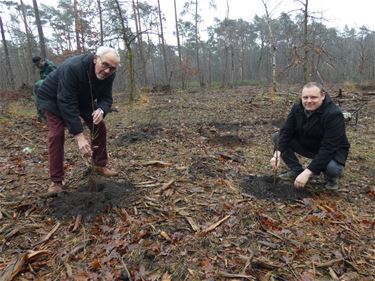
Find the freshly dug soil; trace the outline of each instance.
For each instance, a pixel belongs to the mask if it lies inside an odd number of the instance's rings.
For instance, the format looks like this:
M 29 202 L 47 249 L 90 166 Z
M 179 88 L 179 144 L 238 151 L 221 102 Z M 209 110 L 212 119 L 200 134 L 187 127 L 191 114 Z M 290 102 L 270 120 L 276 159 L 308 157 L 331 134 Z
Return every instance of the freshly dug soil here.
M 302 199 L 311 196 L 312 194 L 309 190 L 305 188 L 301 189 L 295 189 L 291 182 L 287 182 L 278 180 L 274 183 L 274 178 L 271 176 L 257 176 L 251 175 L 246 178 L 243 184 L 244 193 L 248 194 L 260 199 L 265 199 L 279 201 L 290 201 Z
M 81 186 L 76 190 L 63 192 L 53 199 L 50 205 L 53 215 L 57 218 L 71 218 L 80 215 L 85 218 L 90 219 L 94 218 L 97 215 L 113 207 L 125 207 L 131 203 L 136 196 L 136 188 L 131 184 L 127 182 L 119 183 L 107 181 L 93 181 Z

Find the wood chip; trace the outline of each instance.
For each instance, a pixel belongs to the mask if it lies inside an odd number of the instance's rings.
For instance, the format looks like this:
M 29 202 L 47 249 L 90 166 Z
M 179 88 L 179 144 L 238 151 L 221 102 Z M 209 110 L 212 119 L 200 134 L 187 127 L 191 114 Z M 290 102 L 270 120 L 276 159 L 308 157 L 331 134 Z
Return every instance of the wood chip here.
M 163 185 L 162 187 L 156 190 L 155 191 L 156 194 L 160 194 L 167 190 L 167 189 L 171 187 L 171 186 L 175 181 L 175 179 L 173 179 L 164 184 Z
M 166 233 L 166 232 L 162 231 L 160 232 L 160 236 L 161 236 L 168 241 L 172 241 L 171 237 Z
M 174 164 L 167 162 L 165 162 L 157 160 L 151 160 L 153 161 L 148 161 L 141 164 L 144 166 L 148 166 L 152 165 L 166 167 L 172 166 Z
M 202 231 L 203 233 L 207 233 L 215 229 L 228 219 L 230 218 L 230 215 L 228 215 L 219 221 L 209 226 L 209 227 Z
M 3 281 L 10 281 L 14 279 L 23 269 L 23 268 L 27 261 L 27 253 L 24 253 L 22 254 L 10 262 L 5 269 L 0 275 L 0 280 Z
M 57 223 L 51 231 L 40 241 L 35 244 L 34 243 L 34 247 L 38 245 L 42 244 L 50 239 L 50 238 L 57 230 L 61 224 L 62 223 Z

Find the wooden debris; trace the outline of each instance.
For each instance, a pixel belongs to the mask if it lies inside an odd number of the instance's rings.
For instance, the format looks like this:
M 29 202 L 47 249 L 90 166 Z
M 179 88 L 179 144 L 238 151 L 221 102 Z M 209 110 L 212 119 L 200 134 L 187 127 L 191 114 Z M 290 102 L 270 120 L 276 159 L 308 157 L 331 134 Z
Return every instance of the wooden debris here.
M 27 261 L 27 253 L 24 253 L 20 255 L 11 262 L 8 265 L 2 273 L 1 272 L 0 279 L 2 281 L 10 281 L 14 279 L 23 269 Z
M 172 241 L 171 237 L 164 231 L 162 231 L 159 233 L 160 235 L 161 236 L 166 240 L 169 241 Z
M 82 215 L 78 215 L 76 218 L 72 231 L 73 232 L 77 231 L 81 223 L 82 217 Z
M 34 243 L 34 247 L 38 245 L 42 244 L 49 240 L 54 233 L 56 232 L 59 227 L 60 227 L 61 223 L 57 223 L 51 231 L 40 241 L 35 244 Z
M 22 226 L 18 226 L 15 228 L 6 235 L 5 234 L 5 239 L 8 240 L 12 237 L 16 235 L 23 227 Z
M 336 259 L 322 263 L 314 263 L 314 266 L 318 268 L 321 268 L 330 267 L 336 263 L 339 262 L 343 261 L 343 259 Z
M 230 218 L 230 215 L 228 215 L 219 221 L 209 226 L 209 227 L 202 231 L 203 233 L 207 233 L 215 229 L 228 219 Z
M 199 232 L 199 227 L 191 217 L 185 216 L 185 218 L 191 227 L 193 231 L 197 232 L 198 230 Z
M 45 254 L 51 252 L 46 250 L 45 250 L 42 250 L 38 251 L 31 251 L 27 253 L 24 253 L 20 255 L 8 264 L 8 265 L 0 275 L 0 280 L 3 281 L 10 281 L 14 279 L 24 268 L 29 261 L 33 259 L 42 254 Z
M 169 167 L 173 165 L 172 163 L 160 161 L 158 160 L 151 160 L 153 161 L 148 161 L 141 164 L 144 166 L 150 166 L 155 165 L 153 166 Z
M 156 194 L 160 194 L 162 193 L 171 187 L 171 185 L 176 181 L 173 179 L 164 184 L 163 185 L 162 187 L 156 190 L 155 191 Z
M 339 279 L 335 272 L 334 271 L 330 266 L 329 269 L 329 273 L 332 279 L 335 280 L 339 280 Z

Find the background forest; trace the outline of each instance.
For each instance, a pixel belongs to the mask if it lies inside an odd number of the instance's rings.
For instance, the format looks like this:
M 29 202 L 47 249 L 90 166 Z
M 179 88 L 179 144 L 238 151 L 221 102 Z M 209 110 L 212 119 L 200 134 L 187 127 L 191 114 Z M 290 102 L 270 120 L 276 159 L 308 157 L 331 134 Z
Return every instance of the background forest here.
M 342 31 L 324 26 L 324 19 L 317 17 L 314 12 L 309 10 L 309 0 L 295 1 L 295 10 L 291 13 L 283 13 L 277 18 L 270 17 L 269 8 L 264 0 L 264 16 L 255 16 L 250 22 L 240 19 L 231 19 L 227 17 L 223 20 L 216 19 L 213 25 L 203 29 L 205 17 L 200 8 L 200 0 L 187 0 L 182 11 L 178 11 L 174 0 L 175 22 L 174 38 L 166 40 L 164 35 L 165 19 L 160 1 L 154 7 L 142 0 L 123 1 L 119 0 L 59 0 L 56 8 L 33 0 L 33 6 L 27 5 L 21 1 L 0 1 L 0 23 L 2 39 L 0 49 L 1 59 L 4 63 L 0 64 L 0 90 L 17 89 L 23 86 L 31 87 L 39 74 L 32 68 L 31 59 L 33 55 L 45 56 L 57 64 L 63 61 L 66 57 L 95 50 L 99 45 L 108 45 L 119 49 L 123 61 L 115 83 L 115 91 L 127 91 L 132 99 L 136 89 L 156 85 L 165 85 L 182 88 L 196 86 L 220 86 L 247 85 L 265 83 L 293 83 L 310 80 L 334 83 L 352 82 L 357 83 L 367 83 L 373 80 L 375 68 L 375 33 L 364 26 L 358 29 L 347 27 Z M 211 7 L 215 10 L 215 1 L 210 0 Z

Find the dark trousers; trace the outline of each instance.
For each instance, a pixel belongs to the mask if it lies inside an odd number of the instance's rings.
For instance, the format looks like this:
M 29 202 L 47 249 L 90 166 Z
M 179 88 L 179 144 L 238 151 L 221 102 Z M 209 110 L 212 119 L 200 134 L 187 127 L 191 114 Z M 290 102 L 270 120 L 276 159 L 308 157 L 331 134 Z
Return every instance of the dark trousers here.
M 50 179 L 54 182 L 62 182 L 64 178 L 64 159 L 65 125 L 63 119 L 48 111 L 43 111 L 47 119 L 48 133 L 48 158 Z M 93 137 L 92 143 L 91 145 L 93 149 L 93 163 L 97 166 L 106 166 L 108 162 L 108 157 L 106 147 L 106 127 L 104 121 L 101 122 L 97 125 L 93 125 L 92 119 L 84 118 L 85 123 L 89 128 Z
M 316 153 L 308 150 L 295 139 L 292 139 L 289 144 L 287 148 L 281 155 L 282 159 L 289 169 L 299 174 L 304 170 L 297 157 L 296 153 L 304 157 L 311 159 L 315 157 Z M 342 175 L 344 166 L 339 163 L 333 159 L 327 164 L 325 171 L 323 172 L 328 179 L 332 179 L 337 178 Z M 279 138 L 279 132 L 272 134 L 272 140 L 274 144 L 277 150 Z

